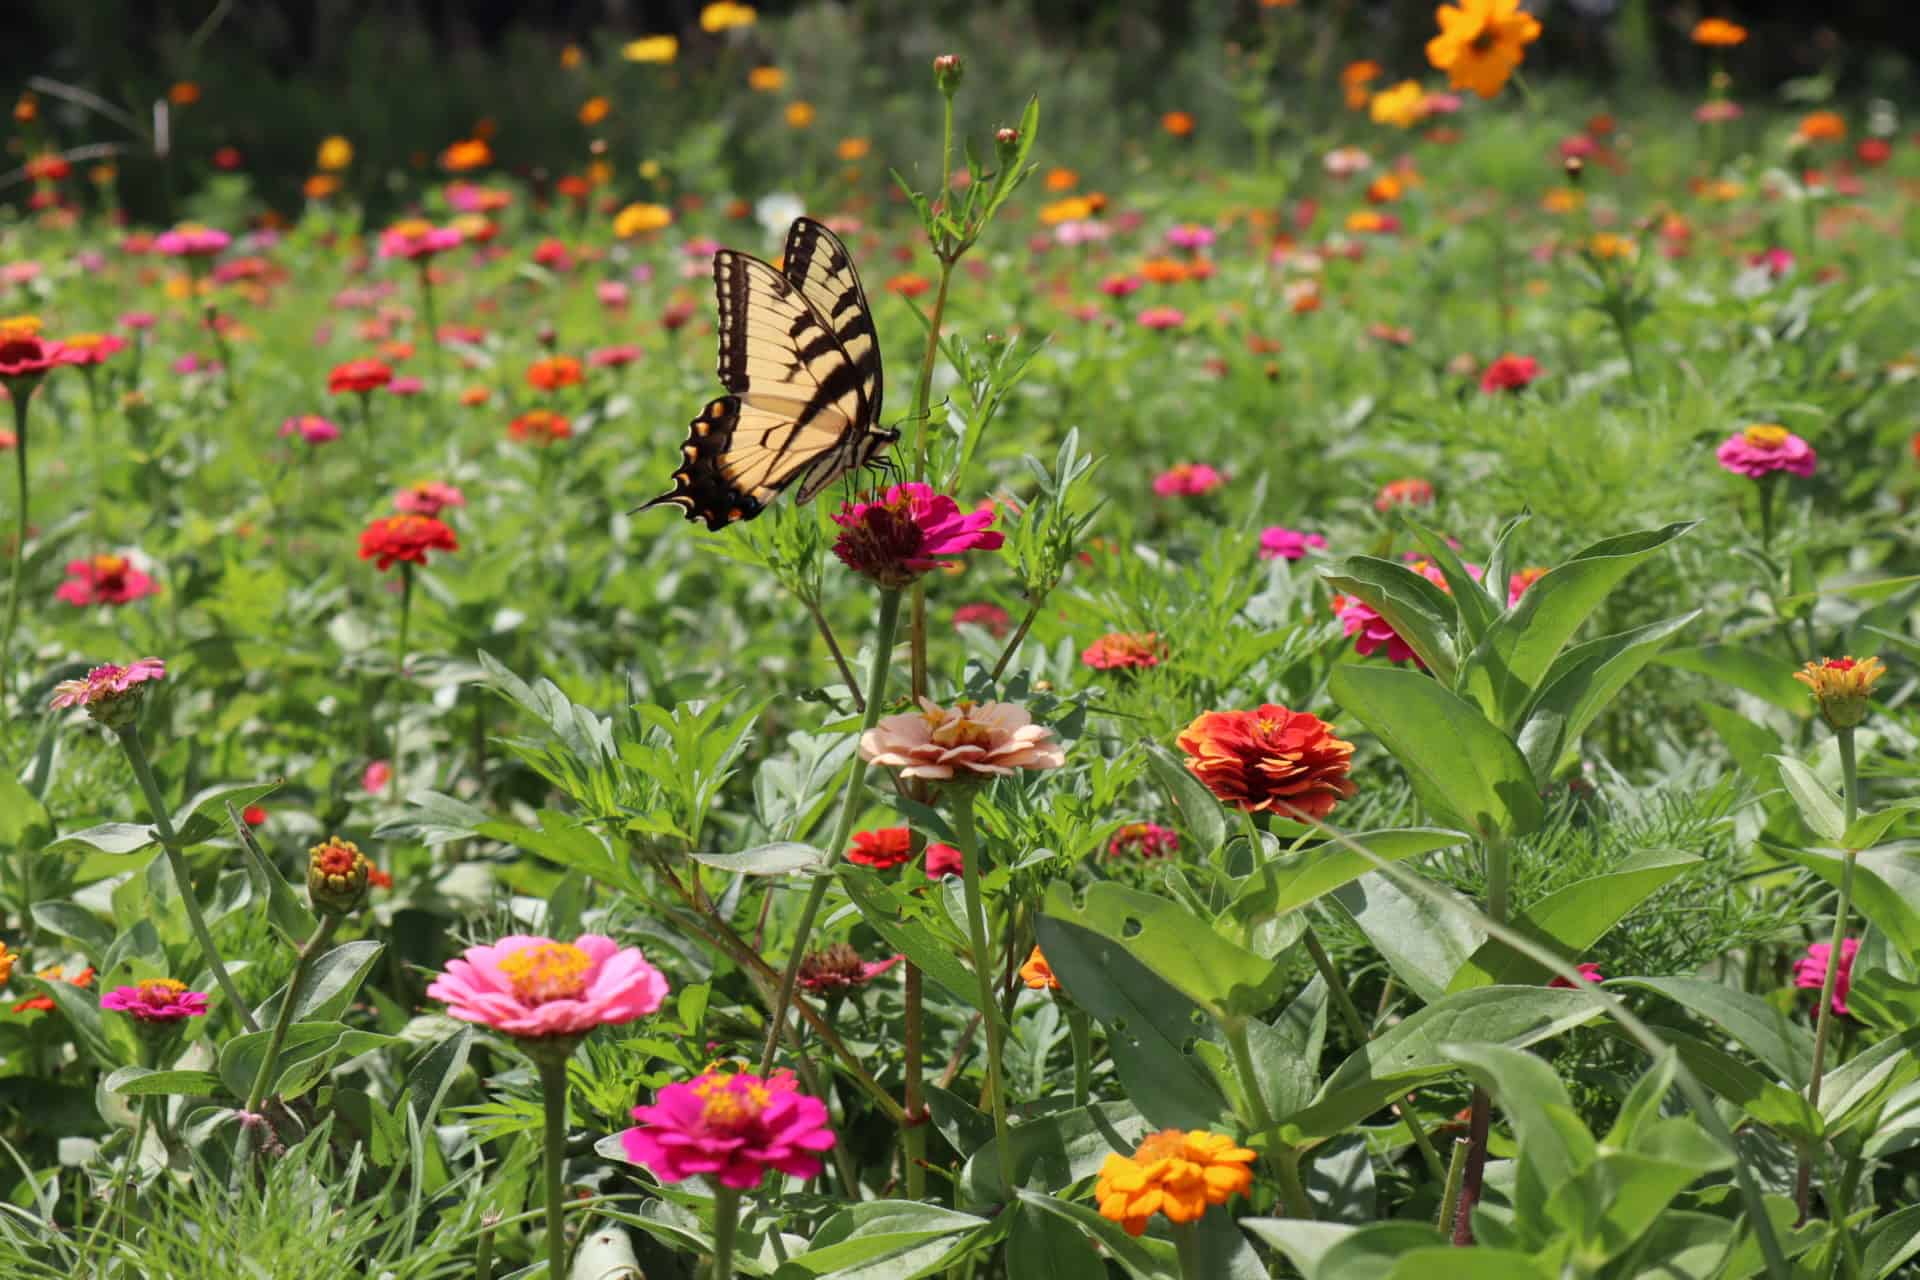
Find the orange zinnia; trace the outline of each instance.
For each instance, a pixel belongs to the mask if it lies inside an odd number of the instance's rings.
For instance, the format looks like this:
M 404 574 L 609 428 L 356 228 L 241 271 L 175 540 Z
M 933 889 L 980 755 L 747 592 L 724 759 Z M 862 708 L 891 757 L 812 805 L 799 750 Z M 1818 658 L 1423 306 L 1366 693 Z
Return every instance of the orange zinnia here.
M 1805 141 L 1843 141 L 1847 135 L 1847 127 L 1844 117 L 1836 112 L 1823 110 L 1810 113 L 1801 120 L 1796 133 Z
M 1435 14 L 1442 33 L 1430 40 L 1425 48 L 1431 65 L 1448 73 L 1452 89 L 1468 89 L 1486 99 L 1496 95 L 1524 59 L 1524 47 L 1537 39 L 1542 29 L 1534 16 L 1519 8 L 1519 0 L 1462 0 L 1461 6 L 1440 5 Z
M 1694 44 L 1712 47 L 1734 47 L 1744 42 L 1748 35 L 1747 29 L 1741 25 L 1719 18 L 1706 18 L 1697 23 L 1690 34 Z
M 1160 284 L 1175 284 L 1185 282 L 1190 276 L 1188 265 L 1178 259 L 1158 258 L 1144 261 L 1140 266 L 1139 274 L 1148 281 Z
M 1384 73 L 1381 65 L 1371 60 L 1359 60 L 1349 64 L 1342 70 L 1340 78 L 1348 108 L 1352 110 L 1360 110 L 1368 107 L 1371 95 L 1366 86 Z
M 465 172 L 485 167 L 493 161 L 489 144 L 482 138 L 471 138 L 453 143 L 441 153 L 440 160 L 442 167 L 451 172 Z
M 1026 962 L 1023 963 L 1018 972 L 1020 977 L 1029 989 L 1054 991 L 1060 989 L 1061 985 L 1053 973 L 1040 948 L 1035 946 Z
M 1188 769 L 1218 800 L 1247 812 L 1273 812 L 1285 817 L 1325 818 L 1341 799 L 1353 796 L 1357 790 L 1348 777 L 1353 745 L 1334 736 L 1332 726 L 1313 715 L 1269 703 L 1251 711 L 1206 712 L 1195 719 L 1177 739 Z
M 537 360 L 528 367 L 526 377 L 528 384 L 538 390 L 549 391 L 580 384 L 583 377 L 582 364 L 577 358 L 563 355 Z
M 1141 1236 L 1155 1212 L 1175 1223 L 1189 1223 L 1201 1219 L 1209 1205 L 1223 1205 L 1237 1195 L 1246 1195 L 1253 1181 L 1249 1166 L 1257 1153 L 1236 1145 L 1231 1137 L 1201 1130 L 1187 1131 L 1168 1129 L 1146 1136 L 1131 1157 L 1110 1153 L 1103 1163 L 1095 1190 L 1101 1216 L 1121 1224 L 1129 1236 Z
M 1162 128 L 1169 134 L 1176 137 L 1186 137 L 1191 135 L 1195 128 L 1195 118 L 1188 112 L 1176 110 L 1165 113 L 1161 119 Z

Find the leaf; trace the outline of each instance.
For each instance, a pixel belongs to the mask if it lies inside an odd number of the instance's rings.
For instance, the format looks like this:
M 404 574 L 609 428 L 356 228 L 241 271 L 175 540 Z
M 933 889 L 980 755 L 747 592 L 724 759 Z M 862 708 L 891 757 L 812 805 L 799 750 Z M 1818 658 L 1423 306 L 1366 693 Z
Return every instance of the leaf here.
M 279 789 L 285 780 L 277 778 L 263 782 L 220 785 L 201 791 L 174 816 L 173 825 L 179 846 L 186 847 L 206 842 L 219 834 L 225 825 L 224 812 L 227 803 L 243 810 Z
M 1865 1231 L 1862 1265 L 1864 1276 L 1875 1278 L 1892 1276 L 1900 1267 L 1920 1253 L 1920 1205 L 1911 1205 L 1884 1216 Z
M 1911 842 L 1901 842 L 1855 855 L 1854 906 L 1901 951 L 1909 963 L 1920 963 L 1920 858 L 1908 851 L 1915 847 Z M 1817 850 L 1800 850 L 1768 843 L 1767 850 L 1814 873 L 1837 889 L 1844 875 L 1844 856 Z
M 59 1014 L 64 1017 L 73 1030 L 78 1045 L 89 1053 L 102 1069 L 110 1071 L 122 1066 L 124 1059 L 109 1040 L 96 994 L 78 987 L 62 979 L 30 978 L 31 988 L 52 999 Z
M 1502 611 L 1484 583 L 1490 579 L 1476 579 L 1443 536 L 1405 515 L 1403 508 L 1400 514 L 1401 522 L 1412 532 L 1427 556 L 1440 571 L 1447 582 L 1447 591 L 1455 607 L 1455 613 L 1469 645 L 1476 645 Z
M 61 900 L 48 900 L 32 903 L 32 917 L 40 928 L 79 943 L 85 954 L 92 960 L 99 961 L 111 946 L 115 936 L 112 928 L 92 912 L 71 901 Z
M 1468 911 L 1454 910 L 1425 893 L 1410 893 L 1386 874 L 1371 874 L 1336 891 L 1329 900 L 1351 919 L 1382 954 L 1397 977 L 1425 1002 L 1436 1002 L 1446 994 L 1448 982 L 1483 944 L 1486 936 L 1473 921 L 1470 906 L 1456 892 L 1435 885 L 1434 891 Z
M 898 917 L 888 897 L 889 889 L 872 871 L 843 861 L 836 868 L 836 877 L 867 923 L 893 949 L 907 956 L 908 960 L 955 998 L 972 1008 L 979 996 L 973 973 L 961 956 L 938 942 L 925 925 Z
M 1544 810 L 1529 767 L 1513 740 L 1489 721 L 1472 705 L 1420 672 L 1347 664 L 1334 668 L 1328 687 L 1341 706 L 1361 721 L 1405 768 L 1418 800 L 1436 819 L 1488 839 L 1525 835 L 1540 826 Z
M 1437 1276 L 1445 1276 L 1449 1280 L 1553 1280 L 1556 1274 L 1525 1253 L 1482 1246 L 1464 1250 L 1446 1246 L 1429 1246 L 1401 1254 L 1382 1280 L 1432 1280 Z
M 1536 782 L 1544 785 L 1600 712 L 1679 630 L 1700 617 L 1697 610 L 1681 616 L 1577 645 L 1561 655 L 1541 680 L 1540 691 L 1524 711 L 1517 744 L 1532 766 Z
M 385 944 L 370 940 L 357 940 L 335 947 L 317 959 L 306 976 L 293 1014 L 296 1022 L 333 1022 L 340 1018 L 384 951 Z M 256 1020 L 263 1026 L 271 1026 L 278 1016 L 281 1005 L 288 993 L 284 985 L 256 1011 Z
M 1779 768 L 1782 778 L 1806 825 L 1824 840 L 1838 844 L 1844 837 L 1847 825 L 1841 806 L 1832 793 L 1804 763 L 1782 754 L 1771 757 Z
M 1265 862 L 1242 882 L 1223 913 L 1242 925 L 1242 935 L 1254 925 L 1304 907 L 1324 895 L 1374 870 L 1376 861 L 1397 862 L 1466 843 L 1469 838 L 1462 833 L 1436 828 L 1405 828 L 1353 833 Z M 1350 842 L 1372 853 L 1372 860 L 1350 847 Z
M 1017 1211 L 1006 1245 L 1006 1266 L 1010 1275 L 1027 1275 L 1065 1280 L 1105 1280 L 1109 1273 L 1086 1235 L 1069 1219 L 1040 1211 L 1023 1203 Z
M 128 822 L 108 822 L 60 837 L 46 847 L 45 853 L 95 852 L 119 856 L 136 854 L 157 846 L 158 840 L 150 827 Z
M 1107 1102 L 1055 1113 L 1015 1125 L 1009 1132 L 1015 1186 L 1040 1185 L 1063 1188 L 1095 1175 L 1109 1153 L 1130 1154 L 1149 1131 L 1149 1124 L 1130 1103 Z M 1000 1181 L 997 1138 L 971 1154 L 958 1180 L 958 1202 L 983 1205 L 1002 1205 L 1013 1197 Z
M 246 867 L 257 896 L 266 899 L 269 923 L 295 948 L 304 946 L 317 928 L 316 918 L 285 878 L 272 863 L 245 822 L 241 810 L 229 801 L 226 807 L 229 821 L 239 839 L 246 857 Z
M 1493 1044 L 1456 1044 L 1443 1047 L 1442 1053 L 1465 1067 L 1468 1075 L 1492 1094 L 1513 1130 L 1514 1141 L 1519 1150 L 1513 1195 L 1516 1230 L 1531 1247 L 1541 1247 L 1554 1234 L 1546 1212 L 1552 1192 L 1574 1179 L 1594 1161 L 1598 1146 L 1586 1129 L 1564 1086 L 1546 1063 L 1524 1052 Z
M 1812 1035 L 1782 1011 L 1761 998 L 1706 979 L 1682 977 L 1627 978 L 1612 979 L 1609 984 L 1639 987 L 1661 994 L 1698 1016 L 1713 1022 L 1756 1056 L 1795 1089 L 1805 1088 L 1811 1073 Z
M 105 1078 L 104 1087 L 108 1092 L 128 1096 L 175 1095 L 221 1097 L 225 1093 L 220 1076 L 201 1070 L 174 1070 L 156 1071 L 134 1065 L 117 1069 Z
M 1778 658 L 1766 653 L 1737 646 L 1718 644 L 1666 651 L 1656 659 L 1661 664 L 1707 676 L 1757 697 L 1803 720 L 1813 713 L 1813 704 L 1806 687 L 1794 680 L 1792 668 Z
M 1452 685 L 1458 660 L 1451 635 L 1458 619 L 1458 606 L 1444 589 L 1400 563 L 1369 556 L 1349 556 L 1322 570 L 1322 577 L 1334 591 L 1355 597 L 1379 614 L 1410 647 L 1423 665 L 1445 684 Z
M 826 851 L 804 843 L 784 841 L 761 845 L 738 853 L 691 852 L 688 856 L 704 865 L 735 874 L 758 876 L 781 876 L 816 873 L 827 868 L 833 859 Z
M 1228 825 L 1220 803 L 1184 766 L 1168 749 L 1156 742 L 1149 741 L 1143 744 L 1149 769 L 1190 832 L 1194 835 L 1202 856 L 1225 845 L 1228 835 Z
M 463 1025 L 452 1034 L 435 1043 L 417 1059 L 407 1073 L 405 1091 L 418 1126 L 423 1131 L 429 1130 L 449 1090 L 466 1066 L 472 1047 L 474 1032 L 471 1026 Z
M 804 1275 L 824 1275 L 894 1254 L 927 1241 L 974 1230 L 987 1224 L 985 1219 L 932 1204 L 897 1200 L 878 1200 L 855 1204 L 834 1213 L 814 1234 L 808 1250 L 791 1258 L 790 1264 Z
M 10 769 L 0 769 L 0 848 L 39 850 L 52 838 L 53 822 L 41 802 Z
M 1039 1211 L 1057 1216 L 1074 1223 L 1100 1243 L 1109 1258 L 1120 1265 L 1133 1280 L 1182 1280 L 1178 1260 L 1172 1243 L 1144 1236 L 1128 1236 L 1121 1225 L 1103 1217 L 1091 1206 L 1061 1200 L 1022 1189 L 1017 1193 L 1021 1202 Z
M 288 1029 L 272 1077 L 267 1082 L 267 1096 L 273 1096 L 278 1079 L 300 1062 L 329 1053 L 347 1031 L 343 1024 L 336 1022 L 293 1023 Z M 272 1033 L 264 1030 L 234 1037 L 220 1048 L 218 1068 L 229 1093 L 238 1098 L 248 1098 Z
M 1662 1028 L 1661 1036 L 1706 1089 L 1739 1107 L 1755 1120 L 1789 1136 L 1817 1141 L 1823 1133 L 1823 1124 L 1803 1095 L 1774 1083 L 1750 1065 L 1716 1045 L 1690 1035 Z
M 1522 713 L 1566 644 L 1617 585 L 1639 565 L 1694 526 L 1690 521 L 1602 540 L 1550 570 L 1530 586 L 1514 608 L 1501 615 L 1461 665 L 1458 686 L 1502 729 L 1515 729 Z

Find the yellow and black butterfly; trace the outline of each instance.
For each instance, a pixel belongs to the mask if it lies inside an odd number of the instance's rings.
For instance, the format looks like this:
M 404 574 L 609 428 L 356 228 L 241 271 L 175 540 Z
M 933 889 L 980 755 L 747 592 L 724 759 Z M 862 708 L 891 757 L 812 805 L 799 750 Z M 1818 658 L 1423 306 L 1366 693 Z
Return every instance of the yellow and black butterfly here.
M 713 260 L 718 310 L 718 378 L 730 394 L 712 400 L 692 422 L 672 489 L 639 509 L 668 504 L 681 506 L 688 520 L 705 520 L 711 531 L 754 517 L 797 480 L 797 502 L 805 504 L 837 478 L 874 463 L 882 450 L 899 439 L 899 430 L 877 426 L 882 400 L 881 355 L 868 301 L 844 243 L 823 224 L 801 216 L 789 230 L 780 269 L 749 255 L 721 249 Z

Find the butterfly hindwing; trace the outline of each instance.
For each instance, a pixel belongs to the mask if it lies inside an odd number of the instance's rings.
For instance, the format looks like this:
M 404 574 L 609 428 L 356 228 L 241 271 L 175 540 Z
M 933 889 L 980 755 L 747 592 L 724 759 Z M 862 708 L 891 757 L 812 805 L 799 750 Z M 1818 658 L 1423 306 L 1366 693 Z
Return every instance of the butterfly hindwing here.
M 674 474 L 674 489 L 643 506 L 679 505 L 689 520 L 704 520 L 712 531 L 756 516 L 799 476 L 812 477 L 838 449 L 839 436 L 820 427 L 800 425 L 784 415 L 758 409 L 731 395 L 713 399 L 691 423 L 679 467 Z

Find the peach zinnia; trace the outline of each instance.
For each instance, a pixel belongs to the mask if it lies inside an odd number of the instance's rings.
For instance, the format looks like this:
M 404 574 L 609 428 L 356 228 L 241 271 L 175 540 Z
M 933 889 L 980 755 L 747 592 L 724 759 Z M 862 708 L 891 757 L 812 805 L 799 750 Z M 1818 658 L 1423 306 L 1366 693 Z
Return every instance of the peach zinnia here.
M 1351 797 L 1357 790 L 1348 777 L 1353 745 L 1334 736 L 1332 726 L 1313 715 L 1269 703 L 1251 711 L 1206 712 L 1195 719 L 1177 739 L 1189 771 L 1219 800 L 1247 812 L 1273 812 L 1285 817 L 1325 818 L 1342 798 Z
M 859 742 L 859 755 L 869 762 L 898 770 L 903 776 L 939 780 L 1009 775 L 1020 769 L 1051 769 L 1065 764 L 1064 755 L 1047 727 L 1034 724 L 1025 708 L 1009 704 L 961 701 L 946 709 L 923 697 L 920 701 L 922 711 L 883 717 Z
M 1166 643 L 1155 633 L 1116 633 L 1102 636 L 1081 653 L 1083 664 L 1097 670 L 1125 669 L 1158 666 L 1166 654 Z

